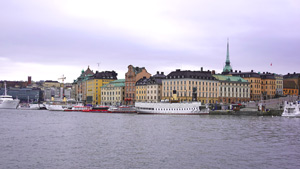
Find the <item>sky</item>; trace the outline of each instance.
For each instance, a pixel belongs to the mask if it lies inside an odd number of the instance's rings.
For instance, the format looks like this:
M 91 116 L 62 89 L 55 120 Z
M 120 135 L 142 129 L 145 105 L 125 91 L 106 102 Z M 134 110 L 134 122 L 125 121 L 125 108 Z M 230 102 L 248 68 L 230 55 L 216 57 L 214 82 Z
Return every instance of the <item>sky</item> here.
M 124 78 L 129 66 L 145 67 L 153 76 L 158 71 L 168 74 L 176 69 L 189 70 L 200 70 L 201 66 L 205 70 L 214 70 L 220 74 L 225 64 L 227 39 L 229 39 L 231 65 L 234 70 L 262 72 L 270 72 L 281 74 L 300 72 L 300 0 L 191 0 L 187 1 L 181 0 L 55 0 L 0 0 L 0 80 L 8 80 L 27 81 L 27 77 L 31 76 L 33 81 L 46 80 L 57 80 L 64 75 L 67 82 L 72 82 L 89 66 L 92 71 L 117 71 L 119 79 Z

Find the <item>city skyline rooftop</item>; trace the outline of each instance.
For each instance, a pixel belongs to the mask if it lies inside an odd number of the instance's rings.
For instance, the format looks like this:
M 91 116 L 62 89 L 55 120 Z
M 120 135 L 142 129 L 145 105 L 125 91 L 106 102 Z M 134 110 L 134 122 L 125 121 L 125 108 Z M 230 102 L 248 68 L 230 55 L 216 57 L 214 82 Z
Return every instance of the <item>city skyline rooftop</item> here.
M 201 67 L 221 73 L 226 65 L 227 49 L 227 38 L 230 42 L 230 68 L 236 70 L 255 70 L 259 72 L 272 72 L 283 75 L 294 72 L 299 72 L 298 66 L 300 52 L 298 48 L 300 39 L 300 21 L 300 1 L 295 0 L 279 1 L 261 1 L 257 0 L 249 1 L 238 1 L 234 0 L 220 1 L 186 1 L 180 0 L 175 3 L 169 0 L 157 1 L 101 1 L 92 0 L 84 1 L 73 0 L 71 4 L 68 0 L 40 2 L 35 0 L 2 1 L 0 8 L 0 40 L 0 80 L 26 80 L 30 75 L 33 81 L 44 80 L 56 80 L 65 74 L 66 82 L 71 82 L 79 76 L 81 70 L 89 66 L 94 72 L 98 71 L 115 70 L 118 74 L 118 78 L 125 78 L 125 73 L 128 65 L 142 66 L 146 68 L 149 73 L 153 74 L 157 71 L 168 73 L 177 69 L 188 70 L 197 70 Z

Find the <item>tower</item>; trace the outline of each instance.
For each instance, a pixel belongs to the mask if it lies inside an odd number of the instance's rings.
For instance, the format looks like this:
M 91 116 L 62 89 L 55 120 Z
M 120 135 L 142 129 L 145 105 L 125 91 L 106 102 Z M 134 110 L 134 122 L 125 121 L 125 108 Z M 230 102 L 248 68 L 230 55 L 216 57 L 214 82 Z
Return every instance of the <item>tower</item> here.
M 231 72 L 232 70 L 232 68 L 230 64 L 229 53 L 229 40 L 227 40 L 227 52 L 225 65 L 223 69 L 223 73 L 227 72 Z

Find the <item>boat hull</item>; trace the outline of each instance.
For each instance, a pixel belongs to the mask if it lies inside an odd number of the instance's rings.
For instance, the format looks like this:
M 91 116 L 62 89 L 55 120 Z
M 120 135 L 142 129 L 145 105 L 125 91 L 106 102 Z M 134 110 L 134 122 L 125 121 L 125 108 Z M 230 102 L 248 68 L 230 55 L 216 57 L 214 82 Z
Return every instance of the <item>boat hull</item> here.
M 0 109 L 17 109 L 17 108 L 19 104 L 20 100 L 3 100 L 0 105 Z

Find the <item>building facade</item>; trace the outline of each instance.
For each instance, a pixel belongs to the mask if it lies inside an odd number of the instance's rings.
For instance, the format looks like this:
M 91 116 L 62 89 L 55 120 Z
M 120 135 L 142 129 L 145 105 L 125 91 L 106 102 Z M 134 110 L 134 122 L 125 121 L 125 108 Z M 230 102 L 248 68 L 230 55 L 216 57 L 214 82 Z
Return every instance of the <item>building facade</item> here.
M 136 86 L 136 101 L 141 102 L 149 102 L 156 103 L 161 101 L 162 97 L 162 79 L 165 79 L 166 77 L 163 72 L 159 73 L 160 72 L 156 72 L 158 73 L 148 79 L 145 77 L 137 81 Z
M 281 75 L 275 74 L 276 84 L 276 93 L 275 93 L 277 97 L 283 96 L 283 76 Z
M 300 73 L 293 72 L 295 73 L 288 73 L 288 74 L 283 76 L 284 80 L 294 81 L 296 84 L 298 91 L 298 95 L 300 95 L 300 89 L 299 91 L 300 85 Z
M 297 84 L 296 85 L 295 81 L 291 80 L 284 80 L 283 83 L 283 95 L 287 96 L 290 95 L 298 95 L 299 91 Z
M 114 71 L 106 71 L 100 72 L 96 71 L 96 73 L 87 80 L 87 94 L 86 104 L 99 105 L 101 104 L 101 87 L 108 84 L 113 81 L 117 80 L 117 73 Z
M 233 76 L 217 75 L 213 75 L 219 82 L 219 97 L 218 101 L 224 103 L 237 103 L 246 102 L 250 100 L 250 83 L 246 80 L 238 76 Z
M 134 105 L 136 98 L 136 87 L 135 85 L 138 80 L 144 77 L 149 78 L 150 78 L 151 74 L 147 72 L 147 70 L 143 67 L 135 67 L 129 64 L 127 73 L 125 75 L 125 101 L 127 105 Z
M 271 99 L 275 97 L 276 91 L 276 79 L 274 74 L 267 72 L 263 72 L 263 74 L 260 74 L 261 80 L 261 91 L 262 97 L 264 100 L 269 99 Z
M 73 84 L 75 91 L 75 99 L 76 101 L 80 101 L 85 103 L 86 101 L 86 95 L 87 91 L 86 87 L 87 85 L 87 81 L 90 77 L 94 75 L 93 71 L 91 69 L 90 71 L 89 65 L 86 71 L 82 70 L 81 75 L 75 80 L 74 80 Z
M 110 82 L 110 83 L 105 85 L 101 87 L 101 105 L 113 105 L 118 106 L 126 104 L 124 102 L 125 97 L 124 99 L 125 81 L 125 79 L 120 79 Z
M 252 70 L 250 72 L 246 72 L 236 71 L 238 70 L 229 73 L 231 74 L 228 75 L 237 76 L 238 76 L 244 79 L 250 83 L 250 100 L 253 101 L 257 101 L 262 99 L 261 90 L 261 80 L 260 73 L 257 73 Z
M 162 100 L 171 100 L 174 89 L 177 93 L 178 99 L 181 101 L 200 101 L 203 103 L 217 103 L 218 99 L 219 87 L 219 83 L 216 78 L 212 76 L 212 72 L 208 71 L 204 71 L 201 67 L 201 71 L 182 71 L 179 69 L 170 73 L 166 77 L 166 79 L 162 79 Z M 193 100 L 194 97 L 197 100 Z

